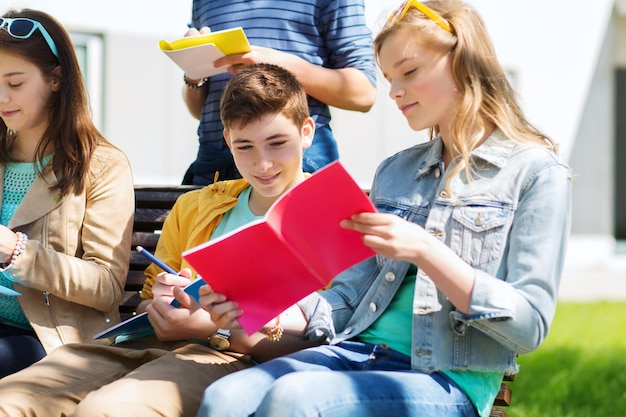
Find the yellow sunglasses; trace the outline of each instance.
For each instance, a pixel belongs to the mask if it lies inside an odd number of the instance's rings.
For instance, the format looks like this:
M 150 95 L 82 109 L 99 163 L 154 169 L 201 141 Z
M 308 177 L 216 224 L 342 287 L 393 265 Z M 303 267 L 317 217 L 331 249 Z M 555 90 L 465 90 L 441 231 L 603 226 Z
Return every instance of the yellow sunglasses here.
M 385 28 L 392 26 L 403 18 L 411 7 L 414 7 L 435 23 L 444 30 L 451 33 L 453 32 L 451 27 L 447 20 L 427 6 L 416 0 L 410 0 L 401 3 L 398 7 L 389 17 L 385 25 Z

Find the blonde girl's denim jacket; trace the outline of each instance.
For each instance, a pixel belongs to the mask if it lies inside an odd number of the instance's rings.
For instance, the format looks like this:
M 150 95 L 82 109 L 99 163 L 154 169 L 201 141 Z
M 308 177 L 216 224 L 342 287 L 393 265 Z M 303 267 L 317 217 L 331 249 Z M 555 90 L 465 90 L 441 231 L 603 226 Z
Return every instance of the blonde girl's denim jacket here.
M 440 239 L 475 269 L 475 280 L 469 315 L 459 312 L 418 267 L 413 306 L 412 368 L 426 372 L 445 370 L 468 370 L 516 373 L 516 355 L 535 350 L 546 337 L 555 311 L 558 287 L 562 271 L 571 217 L 571 177 L 569 169 L 545 148 L 532 144 L 522 144 L 501 138 L 497 132 L 471 153 L 475 166 L 472 182 L 465 181 L 463 172 L 450 180 L 450 194 L 445 189 L 446 177 L 441 158 L 442 144 L 440 139 L 415 146 L 386 159 L 378 168 L 370 196 L 379 212 L 392 213 L 422 226 L 430 233 Z M 360 263 L 338 275 L 329 290 L 309 296 L 299 303 L 309 320 L 308 337 L 329 336 L 333 344 L 356 336 L 377 319 L 388 306 L 406 274 L 409 263 L 376 256 Z

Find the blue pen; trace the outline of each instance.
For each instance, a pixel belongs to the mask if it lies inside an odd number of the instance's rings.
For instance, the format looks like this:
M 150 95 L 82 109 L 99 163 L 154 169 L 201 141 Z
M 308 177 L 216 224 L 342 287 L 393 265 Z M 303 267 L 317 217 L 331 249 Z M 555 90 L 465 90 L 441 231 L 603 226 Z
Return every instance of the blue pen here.
M 187 25 L 189 29 L 193 29 L 195 28 L 193 24 L 191 23 L 187 23 Z
M 147 258 L 162 269 L 170 274 L 179 275 L 179 273 L 159 259 L 147 250 L 141 246 L 136 246 L 136 250 L 141 254 Z

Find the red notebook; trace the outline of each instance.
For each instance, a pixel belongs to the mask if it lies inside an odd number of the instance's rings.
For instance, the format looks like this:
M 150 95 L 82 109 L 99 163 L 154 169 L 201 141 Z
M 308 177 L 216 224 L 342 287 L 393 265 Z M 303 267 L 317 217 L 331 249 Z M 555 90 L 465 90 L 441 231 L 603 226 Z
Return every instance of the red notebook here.
M 281 312 L 307 295 L 326 286 L 338 273 L 375 254 L 372 250 L 364 245 L 360 234 L 340 227 L 339 222 L 359 212 L 376 212 L 373 204 L 340 163 L 336 161 L 320 170 L 281 196 L 270 208 L 263 219 L 248 224 L 216 239 L 186 251 L 182 255 L 198 273 L 215 291 L 226 295 L 228 299 L 236 301 L 244 312 L 239 321 L 248 334 L 255 332 Z

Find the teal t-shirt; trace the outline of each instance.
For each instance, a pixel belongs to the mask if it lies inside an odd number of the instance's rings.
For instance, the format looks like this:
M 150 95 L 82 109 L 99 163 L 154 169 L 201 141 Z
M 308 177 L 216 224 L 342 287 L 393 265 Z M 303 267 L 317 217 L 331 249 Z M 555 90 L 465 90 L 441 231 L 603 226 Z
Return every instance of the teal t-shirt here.
M 263 216 L 257 216 L 252 213 L 249 207 L 249 200 L 252 187 L 250 185 L 239 194 L 237 204 L 230 210 L 225 213 L 221 222 L 217 226 L 212 235 L 210 240 L 217 238 L 255 220 L 263 218 Z
M 389 306 L 375 322 L 358 336 L 362 342 L 374 344 L 385 344 L 390 348 L 409 356 L 411 355 L 412 332 L 406 329 L 412 329 L 412 311 L 417 269 L 415 265 L 411 265 L 404 280 Z M 496 372 L 456 371 L 444 371 L 443 373 L 455 382 L 467 395 L 482 417 L 488 417 L 495 397 L 498 393 L 503 374 Z
M 412 309 L 417 269 L 414 265 L 411 265 L 401 286 L 394 296 L 389 306 L 378 319 L 358 336 L 360 340 L 366 343 L 377 344 L 385 344 L 390 348 L 409 356 L 411 355 L 411 350 Z
M 8 162 L 5 166 L 2 203 L 0 210 L 0 224 L 7 226 L 14 214 L 17 208 L 21 203 L 25 195 L 39 174 L 41 167 L 45 166 L 53 156 L 49 155 L 43 160 L 38 170 L 36 165 L 31 162 Z M 26 317 L 16 297 L 14 296 L 0 295 L 0 322 L 16 327 L 27 329 L 31 328 L 29 321 Z M 7 271 L 0 271 L 0 285 L 12 289 L 14 280 Z

